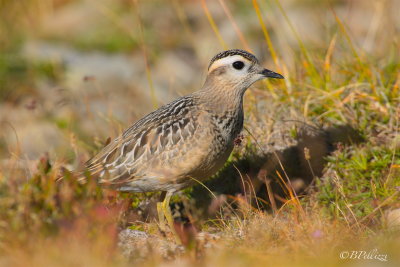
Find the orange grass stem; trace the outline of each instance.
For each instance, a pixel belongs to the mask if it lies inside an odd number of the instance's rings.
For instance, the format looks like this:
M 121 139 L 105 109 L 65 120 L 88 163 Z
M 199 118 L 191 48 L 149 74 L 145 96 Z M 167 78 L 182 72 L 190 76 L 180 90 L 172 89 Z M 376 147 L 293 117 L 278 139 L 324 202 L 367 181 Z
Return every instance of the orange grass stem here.
M 269 50 L 272 58 L 276 66 L 279 68 L 278 59 L 276 52 L 271 41 L 270 36 L 264 23 L 259 6 L 257 0 L 253 0 L 252 2 L 256 13 L 259 20 L 259 23 L 261 27 Z
M 244 36 L 240 30 L 233 17 L 229 9 L 226 5 L 224 0 L 219 0 L 219 2 L 228 18 L 234 29 L 244 48 L 249 51 L 252 52 L 252 50 L 246 40 Z
M 206 1 L 207 0 L 201 0 L 202 7 L 207 18 L 213 30 L 223 49 L 228 49 L 228 47 L 224 40 L 223 39 L 210 12 L 207 6 Z
M 295 37 L 297 41 L 300 48 L 300 50 L 305 58 L 304 66 L 309 74 L 314 84 L 320 84 L 319 77 L 319 75 L 311 58 L 309 55 L 307 50 L 299 35 L 295 29 L 289 18 L 281 5 L 279 0 L 275 0 L 275 2 L 284 18 Z

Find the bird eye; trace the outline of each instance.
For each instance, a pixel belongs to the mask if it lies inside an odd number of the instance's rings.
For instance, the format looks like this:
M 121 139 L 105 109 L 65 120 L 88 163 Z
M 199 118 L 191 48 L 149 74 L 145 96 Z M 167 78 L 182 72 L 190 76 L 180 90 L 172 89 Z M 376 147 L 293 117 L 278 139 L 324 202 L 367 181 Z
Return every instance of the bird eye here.
M 235 69 L 240 70 L 244 67 L 244 63 L 241 61 L 235 61 L 232 65 Z

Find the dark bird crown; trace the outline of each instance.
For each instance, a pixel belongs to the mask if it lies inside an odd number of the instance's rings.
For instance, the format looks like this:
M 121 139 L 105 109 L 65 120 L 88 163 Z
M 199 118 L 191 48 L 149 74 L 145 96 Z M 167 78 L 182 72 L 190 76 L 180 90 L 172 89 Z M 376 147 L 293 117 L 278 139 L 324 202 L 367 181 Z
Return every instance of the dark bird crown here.
M 212 64 L 217 60 L 230 56 L 239 55 L 254 63 L 258 63 L 258 59 L 252 54 L 244 50 L 238 49 L 233 49 L 229 50 L 223 51 L 219 53 L 212 58 L 208 68 L 209 69 Z

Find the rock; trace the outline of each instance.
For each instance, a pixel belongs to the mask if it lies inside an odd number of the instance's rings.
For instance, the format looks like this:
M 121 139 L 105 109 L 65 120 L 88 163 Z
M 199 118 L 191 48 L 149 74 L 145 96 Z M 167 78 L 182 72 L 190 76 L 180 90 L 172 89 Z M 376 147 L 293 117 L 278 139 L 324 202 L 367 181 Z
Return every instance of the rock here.
M 397 209 L 386 211 L 385 217 L 386 225 L 388 229 L 392 230 L 396 230 L 400 231 L 400 208 Z
M 118 246 L 121 250 L 123 255 L 128 258 L 135 254 L 139 253 L 140 254 L 142 248 L 138 245 L 145 244 L 149 237 L 146 233 L 142 231 L 129 229 L 125 229 L 120 232 L 118 236 Z M 143 257 L 146 255 L 140 255 Z
M 9 107 L 6 105 L 0 108 L 0 123 L 2 126 L 2 137 L 7 145 L 8 154 L 15 154 L 26 160 L 33 159 L 37 159 L 45 153 L 49 153 L 51 157 L 55 157 L 56 152 L 65 152 L 71 148 L 69 140 L 65 136 L 63 132 L 57 127 L 57 125 L 48 121 L 38 120 L 40 117 L 39 112 L 29 110 L 23 107 L 14 107 L 13 112 L 9 112 Z
M 67 88 L 78 92 L 81 91 L 84 84 L 85 77 L 89 77 L 97 83 L 100 88 L 112 88 L 125 87 L 137 82 L 137 77 L 142 77 L 144 72 L 144 68 L 138 68 L 135 66 L 142 66 L 143 61 L 139 53 L 134 56 L 122 53 L 118 53 L 110 54 L 97 51 L 83 52 L 76 50 L 69 46 L 64 44 L 59 44 L 42 41 L 30 41 L 25 44 L 22 53 L 30 62 L 53 62 L 62 66 L 66 69 L 63 75 L 65 78 L 64 84 Z M 93 87 L 94 91 L 100 89 Z M 86 91 L 89 88 L 85 87 Z
M 169 241 L 165 238 L 159 236 L 153 235 L 149 235 L 145 232 L 136 230 L 128 229 L 124 229 L 119 233 L 118 240 L 119 238 L 118 246 L 121 250 L 123 255 L 127 258 L 131 259 L 135 261 L 139 261 L 144 260 L 147 256 L 152 255 L 159 255 L 163 258 L 170 259 L 172 256 L 175 257 L 183 252 L 184 250 L 183 246 L 181 246 Z

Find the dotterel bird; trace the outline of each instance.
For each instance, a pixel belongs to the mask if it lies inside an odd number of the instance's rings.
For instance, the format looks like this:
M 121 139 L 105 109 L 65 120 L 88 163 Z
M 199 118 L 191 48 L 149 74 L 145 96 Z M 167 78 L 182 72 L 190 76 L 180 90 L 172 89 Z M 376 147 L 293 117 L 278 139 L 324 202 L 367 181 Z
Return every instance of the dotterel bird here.
M 266 78 L 275 78 L 282 79 L 283 76 L 262 67 L 256 57 L 250 53 L 243 50 L 235 49 L 221 52 L 214 56 L 209 64 L 207 78 L 201 89 L 189 95 L 181 97 L 149 114 L 139 120 L 87 162 L 86 166 L 92 176 L 97 177 L 100 184 L 122 191 L 135 192 L 161 191 L 166 192 L 165 198 L 162 205 L 158 205 L 160 220 L 164 220 L 163 214 L 171 226 L 172 218 L 169 209 L 169 202 L 171 195 L 177 191 L 206 179 L 218 171 L 224 164 L 228 158 L 234 146 L 234 140 L 243 128 L 243 96 L 245 92 L 254 82 Z

